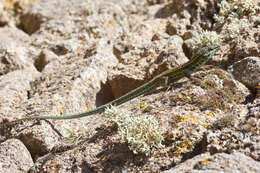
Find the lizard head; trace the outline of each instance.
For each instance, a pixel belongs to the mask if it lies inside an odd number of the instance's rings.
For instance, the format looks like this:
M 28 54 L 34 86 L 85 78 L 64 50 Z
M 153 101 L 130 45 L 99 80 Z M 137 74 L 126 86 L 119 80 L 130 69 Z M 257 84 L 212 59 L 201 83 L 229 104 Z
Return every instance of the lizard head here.
M 211 46 L 207 46 L 201 49 L 199 55 L 199 57 L 202 57 L 208 60 L 220 49 L 220 46 L 218 45 L 209 45 Z

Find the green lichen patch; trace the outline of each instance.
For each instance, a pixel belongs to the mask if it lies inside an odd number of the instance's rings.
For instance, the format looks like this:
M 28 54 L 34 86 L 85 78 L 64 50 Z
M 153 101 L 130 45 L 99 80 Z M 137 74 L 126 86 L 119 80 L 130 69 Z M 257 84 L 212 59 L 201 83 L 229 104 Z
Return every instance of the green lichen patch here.
M 222 129 L 226 127 L 229 127 L 234 125 L 234 122 L 235 116 L 231 115 L 227 115 L 219 119 L 210 126 L 214 129 Z
M 209 71 L 208 71 L 206 76 L 202 79 L 200 83 L 200 87 L 204 89 L 206 92 L 202 95 L 201 96 L 196 98 L 195 100 L 199 103 L 200 103 L 202 108 L 205 109 L 215 109 L 226 110 L 226 111 L 232 108 L 232 105 L 239 104 L 245 101 L 246 97 L 250 94 L 247 88 L 243 85 L 237 81 L 232 78 L 231 75 L 224 71 L 220 69 L 214 69 Z

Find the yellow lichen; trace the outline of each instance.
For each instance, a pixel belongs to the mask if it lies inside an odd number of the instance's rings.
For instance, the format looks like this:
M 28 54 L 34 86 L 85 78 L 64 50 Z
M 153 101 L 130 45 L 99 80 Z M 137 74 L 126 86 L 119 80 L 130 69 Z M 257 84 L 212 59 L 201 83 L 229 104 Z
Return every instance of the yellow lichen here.
M 209 159 L 211 158 L 207 158 L 199 162 L 202 164 L 205 164 L 213 160 Z
M 148 106 L 148 105 L 144 103 L 145 104 L 141 104 L 139 107 L 139 109 L 142 109 Z

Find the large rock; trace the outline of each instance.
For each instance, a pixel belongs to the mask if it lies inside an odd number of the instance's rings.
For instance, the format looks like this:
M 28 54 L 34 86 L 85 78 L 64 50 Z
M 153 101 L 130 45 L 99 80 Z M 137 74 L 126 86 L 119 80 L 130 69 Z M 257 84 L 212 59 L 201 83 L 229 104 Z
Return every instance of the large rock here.
M 182 173 L 187 172 L 202 173 L 206 173 L 211 172 L 209 173 L 228 172 L 243 173 L 252 172 L 256 172 L 254 173 L 260 172 L 260 163 L 245 155 L 241 153 L 237 152 L 235 153 L 230 154 L 222 153 L 218 153 L 214 155 L 204 154 L 199 155 L 180 164 L 172 169 L 162 172 L 165 173 Z

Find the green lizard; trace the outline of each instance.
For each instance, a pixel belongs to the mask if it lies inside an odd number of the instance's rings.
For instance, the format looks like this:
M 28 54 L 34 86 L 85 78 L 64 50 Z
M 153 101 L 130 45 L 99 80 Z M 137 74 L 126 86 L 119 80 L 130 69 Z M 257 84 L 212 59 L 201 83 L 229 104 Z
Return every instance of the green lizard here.
M 24 118 L 13 121 L 14 123 L 26 120 L 41 119 L 72 119 L 79 118 L 102 112 L 108 107 L 111 105 L 116 106 L 120 105 L 139 96 L 148 91 L 155 88 L 166 85 L 169 85 L 173 83 L 186 76 L 186 77 L 190 77 L 191 74 L 200 68 L 200 66 L 204 64 L 219 50 L 220 46 L 216 45 L 211 45 L 213 46 L 208 46 L 202 49 L 199 52 L 196 56 L 186 63 L 175 68 L 171 69 L 168 70 L 154 77 L 153 79 L 137 88 L 118 98 L 106 104 L 89 111 L 71 115 L 57 116 L 40 116 Z

